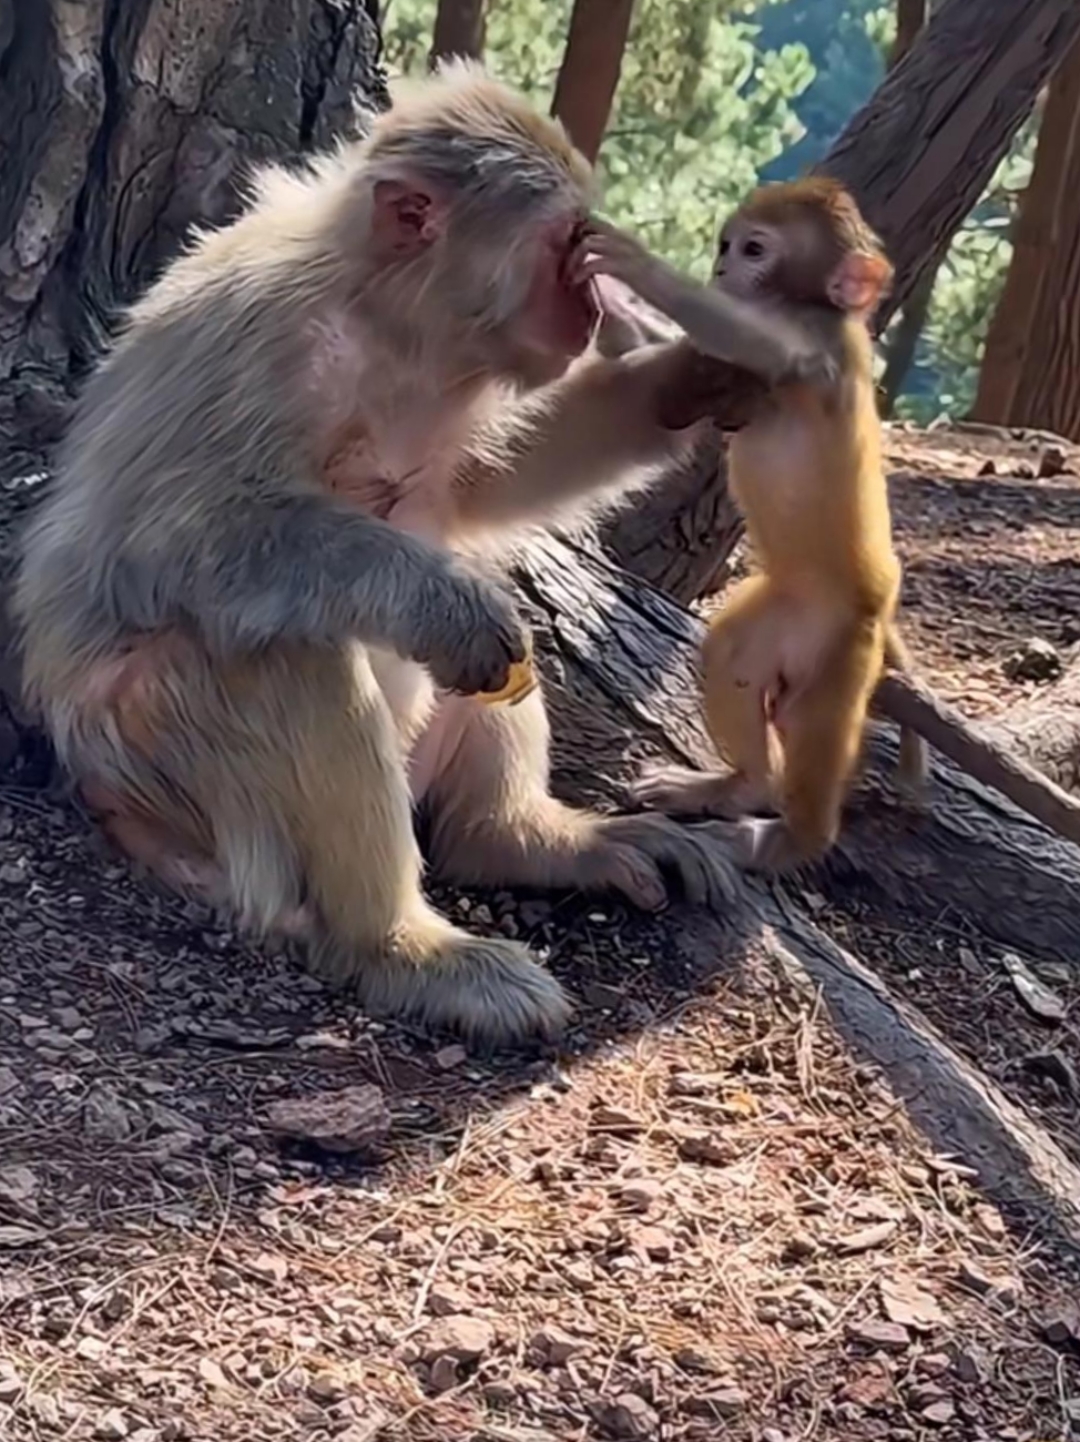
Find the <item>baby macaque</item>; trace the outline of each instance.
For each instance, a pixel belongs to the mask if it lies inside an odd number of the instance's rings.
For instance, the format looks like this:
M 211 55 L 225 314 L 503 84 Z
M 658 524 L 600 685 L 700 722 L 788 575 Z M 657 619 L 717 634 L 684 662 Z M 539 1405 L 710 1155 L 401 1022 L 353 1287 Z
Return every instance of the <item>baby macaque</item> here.
M 672 768 L 641 780 L 636 799 L 671 813 L 739 817 L 743 857 L 755 869 L 782 870 L 823 855 L 837 838 L 844 798 L 857 761 L 870 700 L 885 663 L 906 670 L 909 661 L 895 621 L 902 572 L 893 545 L 874 389 L 868 320 L 892 278 L 891 264 L 845 188 L 828 179 L 812 179 L 759 188 L 723 227 L 713 287 L 695 283 L 608 224 L 594 222 L 579 246 L 576 275 L 616 277 L 681 326 L 697 350 L 720 361 L 739 361 L 756 348 L 751 367 L 770 387 L 750 421 L 731 441 L 729 473 L 732 493 L 743 512 L 759 570 L 733 589 L 709 630 L 702 654 L 705 715 L 714 744 L 733 770 L 720 776 Z M 901 742 L 900 782 L 913 795 L 921 792 L 926 776 L 925 747 L 917 736 L 905 732 Z M 746 816 L 779 805 L 779 819 Z
M 364 140 L 295 173 L 272 168 L 233 224 L 198 238 L 131 312 L 123 334 L 85 389 L 57 463 L 55 481 L 27 533 L 18 592 L 27 688 L 84 797 L 120 847 L 167 882 L 229 907 L 251 927 L 301 935 L 319 972 L 370 1008 L 497 1043 L 557 1032 L 569 1012 L 562 986 L 520 942 L 467 935 L 424 899 L 413 809 L 423 812 L 436 876 L 464 883 L 615 891 L 646 909 L 666 903 L 666 873 L 695 901 L 721 905 L 735 877 L 729 841 L 715 824 L 691 829 L 660 815 L 603 816 L 567 806 L 550 795 L 545 700 L 527 664 L 530 640 L 497 563 L 513 532 L 642 482 L 684 449 L 694 415 L 676 404 L 693 350 L 682 340 L 610 359 L 586 354 L 599 319 L 593 286 L 569 273 L 576 239 L 591 202 L 589 169 L 560 128 L 471 65 L 457 65 L 401 94 Z M 714 403 L 700 385 L 698 418 Z

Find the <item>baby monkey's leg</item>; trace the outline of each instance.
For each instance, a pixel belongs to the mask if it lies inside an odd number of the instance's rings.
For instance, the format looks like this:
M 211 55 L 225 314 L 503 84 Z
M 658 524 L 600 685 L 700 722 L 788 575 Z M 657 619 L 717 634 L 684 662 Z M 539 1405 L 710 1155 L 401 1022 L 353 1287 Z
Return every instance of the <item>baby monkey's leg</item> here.
M 741 824 L 748 864 L 754 869 L 780 871 L 814 860 L 826 853 L 838 836 L 844 799 L 860 750 L 869 701 L 884 663 L 884 629 L 880 621 L 867 621 L 828 644 L 812 674 L 798 681 L 778 706 L 776 722 L 784 748 L 782 819 L 746 819 Z
M 733 589 L 724 609 L 711 625 L 702 649 L 702 693 L 706 724 L 716 750 L 731 769 L 725 772 L 702 772 L 674 765 L 653 769 L 635 785 L 632 795 L 638 803 L 676 815 L 695 815 L 734 819 L 775 804 L 776 744 L 766 713 L 765 700 L 779 678 L 781 606 L 765 576 L 752 576 Z
M 542 697 L 538 690 L 517 705 L 492 707 L 457 697 L 445 703 L 414 776 L 414 794 L 422 794 L 430 819 L 430 848 L 433 864 L 442 877 L 464 883 L 618 891 L 638 906 L 652 910 L 662 907 L 668 897 L 660 869 L 676 872 L 690 901 L 718 907 L 732 896 L 736 878 L 729 841 L 707 827 L 688 829 L 659 816 L 604 817 L 569 807 L 549 795 L 549 730 Z
M 899 752 L 896 780 L 899 790 L 910 806 L 920 809 L 929 806 L 929 755 L 924 739 L 908 727 L 900 727 Z M 887 626 L 885 644 L 885 665 L 904 675 L 910 675 L 913 669 L 909 652 L 894 619 Z

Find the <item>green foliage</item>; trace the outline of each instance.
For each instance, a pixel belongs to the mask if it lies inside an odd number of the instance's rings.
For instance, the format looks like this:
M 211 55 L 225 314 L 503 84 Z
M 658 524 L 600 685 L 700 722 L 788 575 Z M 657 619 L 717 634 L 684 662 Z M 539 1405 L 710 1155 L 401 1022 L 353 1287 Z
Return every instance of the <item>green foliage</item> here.
M 813 68 L 801 45 L 761 48 L 745 0 L 638 0 L 615 106 L 599 162 L 604 211 L 615 221 L 634 230 L 676 264 L 700 274 L 708 274 L 718 220 L 754 183 L 759 171 L 802 133 L 790 102 L 813 80 Z M 568 27 L 571 0 L 493 0 L 489 11 L 485 59 L 492 72 L 526 92 L 542 107 L 549 105 Z M 386 55 L 393 71 L 419 74 L 425 65 L 435 12 L 435 0 L 390 0 L 385 10 Z
M 604 211 L 680 267 L 704 276 L 710 267 L 717 221 L 760 179 L 783 179 L 802 173 L 822 157 L 843 126 L 879 85 L 896 24 L 893 0 L 638 0 L 614 109 L 599 161 Z M 973 395 L 983 340 L 1009 259 L 1008 227 L 1033 158 L 1035 126 L 1030 122 L 946 257 L 938 276 L 927 324 L 899 412 L 925 418 L 944 412 L 962 413 Z M 485 59 L 493 72 L 528 94 L 543 109 L 549 106 L 568 28 L 572 0 L 490 0 Z M 387 60 L 392 72 L 423 73 L 433 27 L 436 0 L 388 0 L 383 9 Z

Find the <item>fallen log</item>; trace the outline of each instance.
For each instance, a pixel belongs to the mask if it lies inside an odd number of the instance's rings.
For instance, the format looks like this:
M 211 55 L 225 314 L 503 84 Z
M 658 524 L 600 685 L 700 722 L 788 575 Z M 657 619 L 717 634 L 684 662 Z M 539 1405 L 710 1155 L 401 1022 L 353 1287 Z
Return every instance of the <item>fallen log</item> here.
M 875 693 L 875 706 L 891 720 L 914 731 L 980 783 L 1001 792 L 1017 806 L 1069 841 L 1080 844 L 1080 801 L 989 733 L 980 735 L 963 716 L 924 685 L 912 678 L 893 673 L 883 678 Z
M 673 908 L 667 932 L 680 959 L 699 976 L 738 966 L 751 976 L 764 964 L 817 987 L 843 1037 L 878 1064 L 935 1146 L 958 1154 L 978 1169 L 981 1183 L 997 1200 L 1080 1244 L 1080 1168 L 986 1076 L 955 1052 L 930 1024 L 812 921 L 787 883 L 746 877 L 736 904 L 724 918 Z M 710 754 L 698 711 L 696 673 L 701 624 L 654 588 L 611 564 L 591 540 L 543 538 L 531 542 L 515 570 L 538 638 L 542 670 L 553 716 L 555 777 L 562 795 L 610 807 L 625 799 L 624 783 L 643 761 L 658 754 L 694 764 Z M 866 776 L 839 846 L 820 876 L 827 887 L 861 872 L 890 900 L 932 919 L 947 905 L 999 941 L 1071 959 L 1080 920 L 1080 852 L 967 776 L 944 757 L 934 762 L 934 807 L 928 815 L 913 815 L 889 796 L 886 779 L 895 763 L 896 734 L 874 728 Z

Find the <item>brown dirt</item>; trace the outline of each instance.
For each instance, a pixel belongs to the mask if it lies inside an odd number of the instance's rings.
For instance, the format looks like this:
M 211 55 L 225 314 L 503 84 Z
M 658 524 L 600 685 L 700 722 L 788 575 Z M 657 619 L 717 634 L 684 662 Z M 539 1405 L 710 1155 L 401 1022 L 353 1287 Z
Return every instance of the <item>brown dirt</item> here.
M 228 1442 L 281 1438 L 447 1442 L 586 1442 L 606 1438 L 852 1442 L 878 1438 L 1051 1442 L 1080 1427 L 1080 1366 L 1067 1348 L 1048 1345 L 1041 1324 L 1080 1297 L 1074 1260 L 1010 1228 L 961 1165 L 932 1155 L 871 1067 L 845 1052 L 815 1001 L 764 969 L 694 989 L 669 953 L 663 924 L 632 921 L 616 904 L 471 895 L 439 898 L 476 928 L 529 937 L 583 998 L 576 1028 L 560 1054 L 489 1060 L 364 1018 L 304 976 L 289 956 L 255 951 L 191 907 L 134 882 L 69 809 L 11 790 L 0 798 L 0 1438 Z M 1023 693 L 1000 672 L 1007 651 L 1030 633 L 1067 646 L 1077 587 L 1078 479 L 972 478 L 995 446 L 952 434 L 891 434 L 898 537 L 908 568 L 905 626 L 931 682 L 972 713 L 987 714 Z M 831 894 L 816 913 L 1063 1136 L 1077 1131 L 1077 1101 L 1015 1072 L 1013 1051 L 1046 1044 L 972 927 L 927 934 Z M 391 1110 L 391 1132 L 374 1154 L 336 1157 L 273 1136 L 268 1105 L 363 1082 L 382 1087 Z M 1050 1043 L 1079 1061 L 1071 1016 Z M 1075 984 L 1052 978 L 1075 1011 Z

